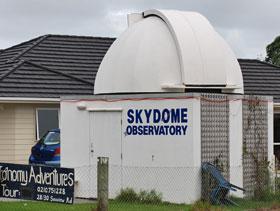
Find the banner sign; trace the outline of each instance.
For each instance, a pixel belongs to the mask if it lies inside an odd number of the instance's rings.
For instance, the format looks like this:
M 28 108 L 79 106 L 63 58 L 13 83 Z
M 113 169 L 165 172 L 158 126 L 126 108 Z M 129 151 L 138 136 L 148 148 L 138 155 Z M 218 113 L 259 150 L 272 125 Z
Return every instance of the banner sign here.
M 22 165 L 16 164 L 0 163 L 0 197 L 19 199 L 32 200 L 54 202 L 70 204 L 73 204 L 74 198 L 74 169 L 66 168 L 49 167 L 43 166 Z
M 163 136 L 172 135 L 170 136 L 186 135 L 188 126 L 188 108 L 165 108 L 163 109 L 129 109 L 127 112 L 127 125 L 125 135 L 158 136 L 162 135 Z

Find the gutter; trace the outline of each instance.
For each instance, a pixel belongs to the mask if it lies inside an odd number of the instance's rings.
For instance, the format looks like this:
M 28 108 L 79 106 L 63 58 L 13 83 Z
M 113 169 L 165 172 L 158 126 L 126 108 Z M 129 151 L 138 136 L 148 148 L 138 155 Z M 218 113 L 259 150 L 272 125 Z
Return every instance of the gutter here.
M 13 97 L 0 97 L 0 103 L 34 103 L 51 104 L 59 104 L 60 102 L 60 98 L 35 98 Z

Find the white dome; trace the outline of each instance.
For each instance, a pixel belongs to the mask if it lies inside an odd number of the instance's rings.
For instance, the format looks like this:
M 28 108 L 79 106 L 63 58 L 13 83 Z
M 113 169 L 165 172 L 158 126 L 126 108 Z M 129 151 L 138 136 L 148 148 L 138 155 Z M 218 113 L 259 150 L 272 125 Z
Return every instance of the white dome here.
M 111 45 L 100 66 L 96 77 L 94 91 L 95 94 L 111 93 L 134 93 L 157 92 L 183 92 L 187 89 L 220 89 L 224 92 L 229 93 L 243 93 L 243 83 L 242 74 L 236 58 L 228 45 L 213 28 L 207 20 L 202 15 L 193 12 L 150 10 L 143 13 L 140 20 L 129 26 L 127 30 Z

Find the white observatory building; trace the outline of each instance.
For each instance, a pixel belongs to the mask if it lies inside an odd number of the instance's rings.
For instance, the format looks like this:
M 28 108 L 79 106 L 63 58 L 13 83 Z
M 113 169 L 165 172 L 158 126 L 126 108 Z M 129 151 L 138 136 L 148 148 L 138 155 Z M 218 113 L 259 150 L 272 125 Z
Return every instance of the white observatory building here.
M 126 93 L 149 93 L 172 92 L 184 92 L 188 89 L 218 89 L 225 93 L 238 93 L 243 94 L 243 83 L 241 70 L 234 54 L 228 45 L 224 40 L 214 29 L 205 17 L 197 13 L 193 12 L 154 10 L 149 10 L 139 14 L 132 14 L 128 16 L 129 27 L 112 45 L 108 51 L 101 64 L 96 78 L 94 92 L 95 94 Z
M 154 189 L 162 194 L 164 201 L 180 203 L 191 203 L 201 198 L 201 162 L 217 162 L 224 166 L 224 176 L 233 183 L 249 190 L 254 181 L 249 170 L 253 167 L 252 159 L 243 155 L 244 143 L 247 148 L 254 148 L 254 141 L 249 130 L 245 130 L 251 110 L 249 104 L 253 101 L 257 101 L 261 112 L 258 113 L 263 133 L 264 146 L 263 154 L 270 160 L 273 155 L 273 103 L 271 98 L 262 96 L 243 96 L 243 80 L 241 70 L 234 54 L 223 38 L 216 32 L 207 19 L 198 13 L 168 10 L 149 10 L 142 13 L 128 15 L 128 27 L 111 45 L 100 66 L 95 80 L 94 95 L 88 96 L 66 96 L 61 98 L 61 166 L 75 168 L 77 182 L 76 197 L 97 197 L 96 171 L 97 157 L 109 157 L 109 197 L 114 198 L 122 188 L 131 187 L 137 191 Z

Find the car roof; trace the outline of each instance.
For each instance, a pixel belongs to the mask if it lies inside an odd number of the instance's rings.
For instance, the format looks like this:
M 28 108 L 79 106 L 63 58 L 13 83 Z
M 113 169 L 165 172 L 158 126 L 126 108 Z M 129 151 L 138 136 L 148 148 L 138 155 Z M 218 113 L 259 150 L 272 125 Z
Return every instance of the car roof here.
M 55 132 L 60 133 L 60 129 L 56 128 L 57 129 L 52 129 L 48 131 L 50 132 Z

